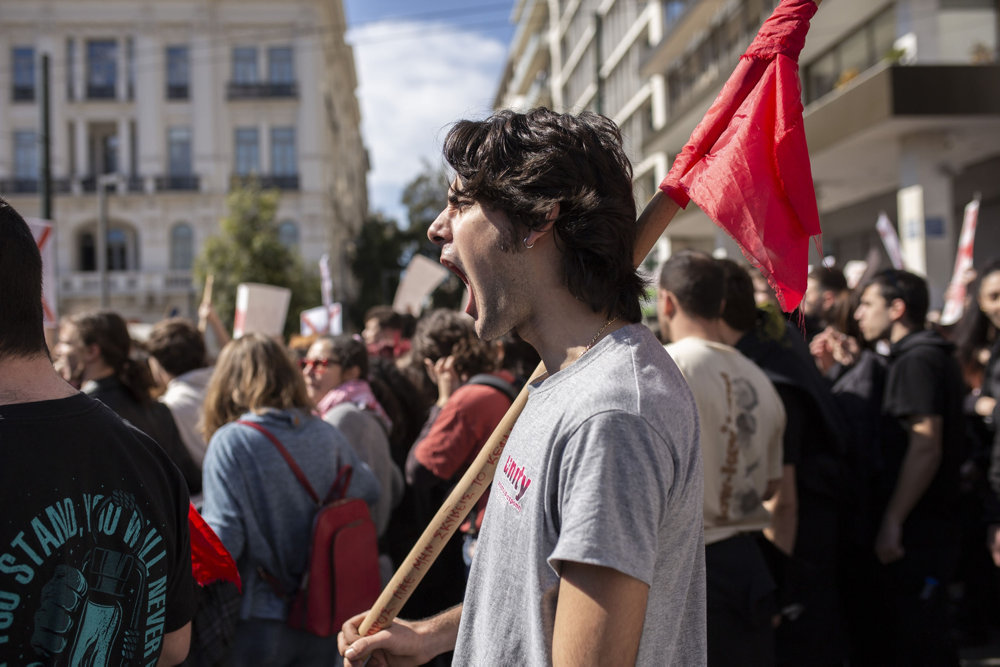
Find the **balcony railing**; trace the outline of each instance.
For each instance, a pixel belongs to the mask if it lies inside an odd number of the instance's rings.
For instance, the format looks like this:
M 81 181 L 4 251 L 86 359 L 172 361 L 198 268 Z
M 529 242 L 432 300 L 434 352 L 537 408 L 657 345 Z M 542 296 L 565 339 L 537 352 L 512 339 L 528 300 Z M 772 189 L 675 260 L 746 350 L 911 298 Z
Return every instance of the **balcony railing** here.
M 97 176 L 90 175 L 82 177 L 79 179 L 81 190 L 85 193 L 93 193 L 97 191 Z M 105 185 L 105 192 L 113 192 L 115 189 L 115 185 L 110 183 Z
M 129 175 L 125 181 L 126 191 L 132 193 L 140 193 L 145 192 L 145 180 L 143 177 L 136 175 Z
M 11 178 L 0 180 L 0 193 L 12 195 L 17 194 L 31 194 L 40 192 L 40 179 Z M 69 179 L 61 178 L 51 180 L 52 193 L 61 194 L 70 192 L 70 183 Z
M 174 293 L 189 293 L 193 287 L 191 271 L 176 270 L 163 272 L 124 271 L 108 271 L 108 286 L 110 294 L 137 295 Z M 92 297 L 100 294 L 100 274 L 95 271 L 80 271 L 76 272 L 61 273 L 59 280 L 59 297 Z
M 189 88 L 188 84 L 167 84 L 166 96 L 168 100 L 187 100 L 189 97 Z
M 116 89 L 114 85 L 95 85 L 89 84 L 86 90 L 88 100 L 113 100 L 116 96 Z
M 297 98 L 297 86 L 295 82 L 276 83 L 268 82 L 250 83 L 228 82 L 227 87 L 227 99 L 231 100 L 273 98 Z
M 198 175 L 168 175 L 157 176 L 155 179 L 155 187 L 157 191 L 198 191 L 200 188 L 200 181 Z
M 15 85 L 12 89 L 12 101 L 17 102 L 27 102 L 34 101 L 35 97 L 35 87 L 32 85 Z
M 255 183 L 262 188 L 273 188 L 283 190 L 299 190 L 299 174 L 287 175 L 261 175 L 257 174 L 249 175 L 232 174 L 230 181 L 230 185 L 231 189 L 237 189 Z

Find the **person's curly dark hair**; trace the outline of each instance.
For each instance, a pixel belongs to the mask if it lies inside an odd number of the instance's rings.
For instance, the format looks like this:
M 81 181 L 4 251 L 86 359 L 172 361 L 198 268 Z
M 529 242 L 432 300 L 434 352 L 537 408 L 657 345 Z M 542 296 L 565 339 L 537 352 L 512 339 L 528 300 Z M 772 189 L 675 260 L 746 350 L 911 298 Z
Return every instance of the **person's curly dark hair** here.
M 493 371 L 496 365 L 496 357 L 492 348 L 476 336 L 471 320 L 462 314 L 446 309 L 436 309 L 424 316 L 418 323 L 412 343 L 413 352 L 417 360 L 426 359 L 435 362 L 443 357 L 454 356 L 454 369 L 460 378 L 467 379 L 475 374 Z
M 578 115 L 558 114 L 542 107 L 523 113 L 504 110 L 482 121 L 461 120 L 452 127 L 444 142 L 443 155 L 459 177 L 463 192 L 479 203 L 503 212 L 512 223 L 502 246 L 510 252 L 521 252 L 521 238 L 527 231 L 545 228 L 548 213 L 558 204 L 559 212 L 553 226 L 554 236 L 562 252 L 563 279 L 570 292 L 597 312 L 615 314 L 630 322 L 640 322 L 644 283 L 632 265 L 637 229 L 631 166 L 624 152 L 619 128 L 608 118 L 587 111 Z

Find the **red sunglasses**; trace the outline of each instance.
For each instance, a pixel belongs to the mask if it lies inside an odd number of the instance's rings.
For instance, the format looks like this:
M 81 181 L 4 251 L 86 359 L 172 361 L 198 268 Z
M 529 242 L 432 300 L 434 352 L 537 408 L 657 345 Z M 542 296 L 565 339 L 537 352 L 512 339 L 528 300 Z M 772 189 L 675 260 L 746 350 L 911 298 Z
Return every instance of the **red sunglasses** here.
M 336 365 L 340 363 L 335 360 L 328 358 L 322 359 L 304 359 L 299 361 L 300 368 L 305 371 L 309 371 L 317 367 L 324 370 L 331 364 Z

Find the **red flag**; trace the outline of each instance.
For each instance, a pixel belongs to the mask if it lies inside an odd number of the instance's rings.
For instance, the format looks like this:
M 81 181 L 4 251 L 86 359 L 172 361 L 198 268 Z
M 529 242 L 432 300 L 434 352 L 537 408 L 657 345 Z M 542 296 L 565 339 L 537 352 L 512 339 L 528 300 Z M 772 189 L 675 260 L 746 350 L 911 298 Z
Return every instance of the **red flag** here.
M 760 269 L 774 289 L 784 310 L 790 311 L 798 305 L 806 288 L 809 238 L 821 233 L 804 131 L 797 59 L 817 5 L 811 0 L 782 0 L 770 18 L 766 21 L 713 104 L 675 160 L 660 188 L 683 208 L 691 200 L 733 237 L 749 260 Z
M 198 513 L 193 504 L 189 504 L 189 520 L 192 563 L 192 570 L 195 580 L 202 586 L 221 580 L 233 582 L 241 590 L 241 581 L 237 567 L 232 557 L 211 528 Z

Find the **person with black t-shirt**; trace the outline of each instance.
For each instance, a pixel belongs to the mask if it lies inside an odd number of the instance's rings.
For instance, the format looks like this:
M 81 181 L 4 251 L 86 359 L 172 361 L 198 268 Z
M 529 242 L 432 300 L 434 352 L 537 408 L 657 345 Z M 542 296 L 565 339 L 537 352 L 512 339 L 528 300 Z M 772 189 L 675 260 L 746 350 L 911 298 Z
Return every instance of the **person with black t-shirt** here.
M 187 515 L 189 504 L 186 483 L 158 445 L 99 402 L 73 389 L 53 368 L 44 339 L 41 293 L 41 258 L 31 233 L 20 215 L 0 199 L 0 350 L 0 559 L 0 664 L 174 665 L 182 662 L 188 651 L 194 594 Z
M 881 514 L 881 523 L 874 541 L 875 555 L 881 565 L 876 579 L 886 589 L 872 596 L 873 603 L 885 601 L 887 617 L 880 618 L 879 641 L 885 653 L 871 657 L 873 664 L 957 666 L 957 655 L 950 639 L 946 610 L 946 591 L 957 557 L 958 541 L 956 516 L 960 465 L 965 451 L 962 412 L 963 387 L 960 369 L 953 355 L 953 346 L 933 331 L 923 329 L 929 299 L 925 280 L 901 269 L 882 271 L 866 286 L 855 315 L 864 338 L 870 341 L 885 340 L 892 344 L 882 410 L 881 449 L 882 469 L 875 482 L 873 505 Z

